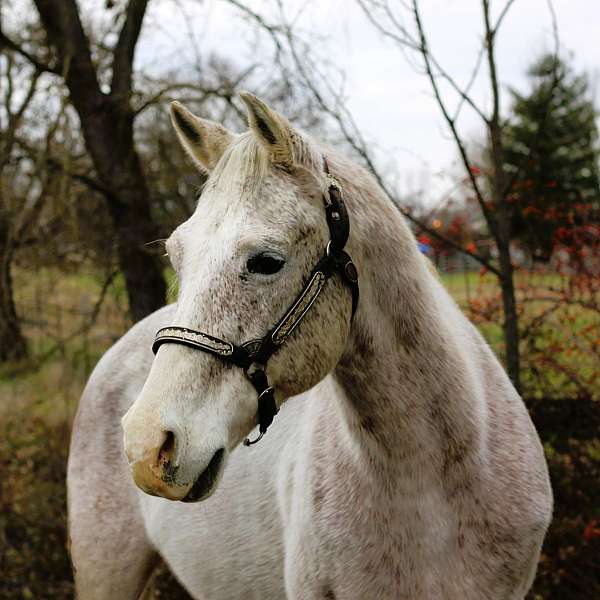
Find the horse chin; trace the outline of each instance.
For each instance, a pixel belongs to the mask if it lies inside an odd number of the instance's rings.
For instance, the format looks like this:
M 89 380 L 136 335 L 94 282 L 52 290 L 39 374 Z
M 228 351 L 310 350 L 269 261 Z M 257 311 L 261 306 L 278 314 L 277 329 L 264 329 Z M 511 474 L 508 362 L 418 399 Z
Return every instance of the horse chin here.
M 183 502 L 189 503 L 198 502 L 204 500 L 211 496 L 218 486 L 223 470 L 225 460 L 225 450 L 220 447 L 215 453 L 205 470 L 200 474 L 185 497 L 180 500 Z

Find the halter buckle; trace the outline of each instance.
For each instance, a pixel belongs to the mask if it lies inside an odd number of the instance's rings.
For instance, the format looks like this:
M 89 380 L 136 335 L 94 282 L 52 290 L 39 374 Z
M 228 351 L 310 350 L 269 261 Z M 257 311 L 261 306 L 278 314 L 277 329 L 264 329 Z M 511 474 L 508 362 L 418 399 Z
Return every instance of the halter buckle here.
M 358 273 L 357 269 L 352 260 L 348 260 L 345 264 L 343 268 L 343 273 L 346 278 L 350 283 L 355 284 L 358 282 Z

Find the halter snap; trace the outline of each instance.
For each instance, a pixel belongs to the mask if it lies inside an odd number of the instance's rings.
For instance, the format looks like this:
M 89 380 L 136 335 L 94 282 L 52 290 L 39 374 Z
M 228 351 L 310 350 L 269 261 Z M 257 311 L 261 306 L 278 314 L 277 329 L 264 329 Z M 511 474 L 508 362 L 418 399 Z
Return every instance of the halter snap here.
M 257 399 L 258 405 L 259 434 L 257 438 L 253 440 L 246 438 L 243 443 L 246 446 L 250 446 L 255 444 L 262 439 L 268 427 L 272 421 L 275 415 L 278 411 L 276 405 L 274 397 L 274 390 L 272 386 L 270 386 L 259 394 Z
M 356 267 L 344 249 L 349 236 L 349 217 L 342 196 L 342 189 L 337 180 L 330 174 L 327 162 L 324 157 L 323 161 L 327 190 L 323 195 L 326 217 L 330 232 L 330 238 L 323 256 L 313 269 L 300 293 L 284 315 L 262 339 L 254 339 L 238 345 L 220 339 L 203 332 L 175 326 L 162 328 L 157 333 L 152 346 L 155 355 L 162 344 L 169 343 L 180 344 L 212 354 L 243 369 L 246 376 L 257 392 L 257 419 L 259 427 L 259 436 L 254 440 L 245 439 L 244 446 L 250 446 L 261 440 L 278 411 L 273 387 L 269 385 L 266 370 L 266 365 L 269 359 L 288 338 L 300 323 L 313 305 L 328 279 L 338 272 L 352 293 L 352 304 L 351 321 L 356 311 L 359 297 L 358 274 Z

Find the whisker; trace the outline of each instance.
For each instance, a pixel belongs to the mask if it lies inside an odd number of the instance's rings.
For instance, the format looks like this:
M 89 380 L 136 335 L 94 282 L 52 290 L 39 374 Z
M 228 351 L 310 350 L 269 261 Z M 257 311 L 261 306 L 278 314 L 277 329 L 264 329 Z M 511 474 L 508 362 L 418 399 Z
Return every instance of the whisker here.
M 160 238 L 149 242 L 146 242 L 144 245 L 148 246 L 154 244 L 161 243 L 165 244 L 168 239 L 169 238 Z

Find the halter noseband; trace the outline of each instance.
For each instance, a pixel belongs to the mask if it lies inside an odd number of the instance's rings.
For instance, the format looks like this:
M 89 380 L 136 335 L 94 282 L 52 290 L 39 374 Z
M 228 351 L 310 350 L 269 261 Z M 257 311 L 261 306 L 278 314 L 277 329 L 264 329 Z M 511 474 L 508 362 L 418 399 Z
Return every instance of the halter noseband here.
M 214 355 L 243 369 L 246 375 L 258 394 L 257 418 L 259 426 L 259 436 L 253 441 L 246 439 L 243 444 L 248 446 L 257 442 L 263 437 L 278 411 L 273 388 L 269 385 L 266 373 L 266 362 L 286 340 L 303 319 L 321 292 L 327 280 L 337 272 L 341 274 L 343 281 L 350 287 L 352 294 L 352 306 L 351 321 L 357 308 L 359 296 L 358 273 L 350 257 L 344 250 L 349 234 L 349 218 L 342 196 L 341 186 L 331 175 L 325 158 L 324 169 L 327 181 L 327 193 L 323 195 L 326 217 L 330 233 L 330 238 L 323 256 L 315 266 L 302 290 L 286 313 L 262 339 L 251 340 L 240 345 L 233 344 L 200 331 L 174 326 L 162 328 L 157 333 L 152 346 L 155 355 L 160 346 L 166 343 L 174 343 L 197 349 Z

